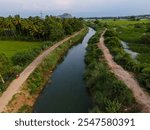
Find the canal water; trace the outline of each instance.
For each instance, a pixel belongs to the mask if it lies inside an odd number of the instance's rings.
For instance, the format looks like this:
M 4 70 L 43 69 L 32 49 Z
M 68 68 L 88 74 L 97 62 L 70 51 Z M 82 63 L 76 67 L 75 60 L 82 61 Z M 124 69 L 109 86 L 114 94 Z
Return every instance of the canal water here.
M 130 49 L 128 45 L 129 44 L 123 41 L 121 41 L 121 43 L 123 47 L 124 50 L 129 54 L 131 54 L 129 55 L 133 58 L 131 59 L 136 59 L 137 56 L 139 54 L 131 50 Z
M 51 78 L 49 79 L 50 81 L 45 87 L 44 89 L 38 98 L 34 106 L 33 111 L 33 112 L 40 113 L 86 113 L 91 107 L 91 102 L 90 97 L 89 97 L 87 92 L 85 83 L 83 79 L 83 75 L 85 68 L 84 58 L 86 51 L 87 44 L 89 40 L 95 33 L 94 29 L 89 28 L 89 32 L 87 34 L 84 38 L 82 42 L 72 47 L 68 52 L 64 59 L 57 67 L 53 73 Z

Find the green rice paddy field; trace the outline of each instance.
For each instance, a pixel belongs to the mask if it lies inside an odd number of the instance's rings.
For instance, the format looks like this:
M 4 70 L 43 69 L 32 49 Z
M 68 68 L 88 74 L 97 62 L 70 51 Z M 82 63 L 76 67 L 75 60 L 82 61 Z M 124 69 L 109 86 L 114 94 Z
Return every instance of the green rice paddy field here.
M 35 42 L 21 41 L 1 41 L 0 39 L 0 53 L 4 53 L 7 57 L 11 58 L 16 52 L 29 49 L 32 48 L 40 47 L 41 43 L 40 45 L 40 42 Z

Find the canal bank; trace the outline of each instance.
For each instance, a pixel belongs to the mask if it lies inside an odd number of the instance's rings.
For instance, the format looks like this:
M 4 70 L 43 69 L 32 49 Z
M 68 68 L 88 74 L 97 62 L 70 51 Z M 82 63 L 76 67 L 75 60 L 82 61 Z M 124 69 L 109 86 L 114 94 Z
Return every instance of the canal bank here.
M 37 68 L 30 76 L 27 80 L 23 85 L 22 89 L 16 94 L 14 95 L 12 99 L 9 103 L 4 111 L 5 112 L 32 112 L 32 108 L 37 99 L 37 98 L 40 94 L 43 88 L 49 79 L 53 71 L 60 62 L 62 58 L 65 56 L 67 51 L 68 53 L 69 48 L 77 43 L 81 43 L 78 41 L 81 41 L 87 33 L 88 31 L 89 30 L 85 29 L 81 31 L 75 34 L 77 34 L 77 35 L 73 37 L 66 42 L 61 45 L 55 49 L 52 53 L 49 54 Z
M 52 75 L 49 79 L 49 81 L 35 103 L 33 110 L 33 112 L 37 112 L 62 113 L 60 112 L 67 113 L 69 112 L 74 113 L 81 113 L 88 112 L 91 107 L 91 102 L 87 92 L 85 83 L 83 79 L 83 75 L 85 68 L 84 58 L 86 51 L 87 44 L 90 38 L 95 34 L 94 30 L 90 28 L 89 31 L 81 43 L 79 43 L 71 48 L 68 52 L 64 59 L 57 67 L 54 71 Z

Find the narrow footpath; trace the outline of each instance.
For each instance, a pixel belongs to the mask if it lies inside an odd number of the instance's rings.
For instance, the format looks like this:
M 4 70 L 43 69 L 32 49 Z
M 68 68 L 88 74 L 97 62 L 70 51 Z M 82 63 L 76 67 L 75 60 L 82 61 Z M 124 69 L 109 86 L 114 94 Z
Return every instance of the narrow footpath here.
M 98 47 L 102 50 L 104 57 L 111 71 L 115 74 L 118 79 L 122 81 L 129 87 L 133 94 L 136 100 L 141 106 L 142 112 L 148 112 L 146 113 L 150 112 L 150 95 L 142 88 L 134 77 L 134 76 L 129 73 L 129 72 L 125 70 L 113 60 L 113 58 L 109 51 L 109 49 L 105 46 L 104 42 L 104 38 L 103 35 L 105 34 L 106 30 L 101 34 L 101 35 L 99 43 L 98 42 Z
M 17 79 L 13 80 L 10 84 L 7 89 L 2 95 L 0 98 L 0 112 L 3 112 L 6 106 L 12 98 L 13 96 L 14 95 L 19 92 L 19 91 L 22 87 L 23 84 L 27 79 L 30 75 L 43 60 L 45 57 L 59 46 L 69 39 L 74 37 L 79 34 L 79 33 L 83 31 L 84 30 L 82 30 L 78 32 L 73 35 L 72 35 L 57 43 L 48 49 L 46 50 L 35 59 L 32 63 L 27 66 Z

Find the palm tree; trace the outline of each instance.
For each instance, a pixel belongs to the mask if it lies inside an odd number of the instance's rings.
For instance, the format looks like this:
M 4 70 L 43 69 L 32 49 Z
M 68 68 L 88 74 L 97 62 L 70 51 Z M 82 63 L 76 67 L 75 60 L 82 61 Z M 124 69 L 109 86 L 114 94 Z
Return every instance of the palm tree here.
M 19 15 L 15 15 L 14 20 L 14 24 L 16 28 L 17 33 L 20 35 L 21 35 L 21 27 L 22 29 L 21 23 L 21 19 Z

